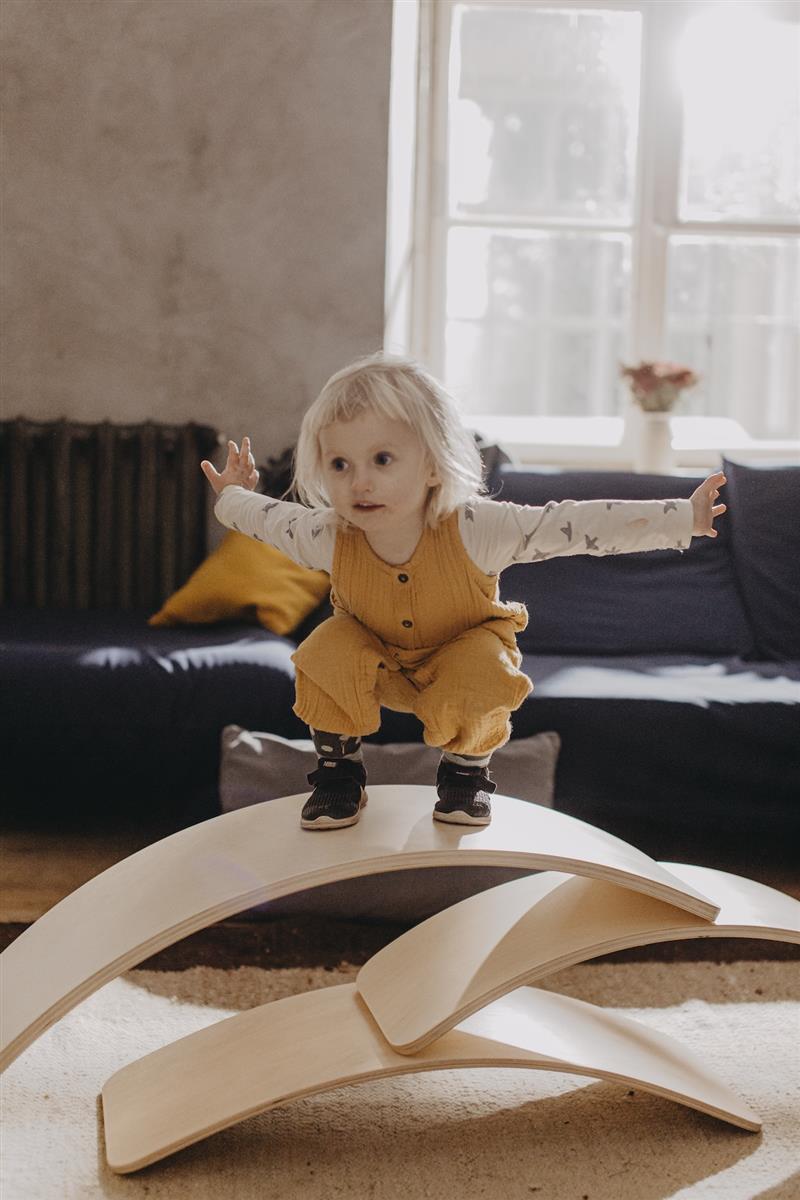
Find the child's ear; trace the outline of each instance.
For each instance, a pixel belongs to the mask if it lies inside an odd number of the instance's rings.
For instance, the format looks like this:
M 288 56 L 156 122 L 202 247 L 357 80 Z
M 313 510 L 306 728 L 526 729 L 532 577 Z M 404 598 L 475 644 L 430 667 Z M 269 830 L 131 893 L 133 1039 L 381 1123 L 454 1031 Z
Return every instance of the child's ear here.
M 442 481 L 435 464 L 430 456 L 426 455 L 426 464 L 428 471 L 426 479 L 426 483 L 428 487 L 435 487 L 441 485 Z

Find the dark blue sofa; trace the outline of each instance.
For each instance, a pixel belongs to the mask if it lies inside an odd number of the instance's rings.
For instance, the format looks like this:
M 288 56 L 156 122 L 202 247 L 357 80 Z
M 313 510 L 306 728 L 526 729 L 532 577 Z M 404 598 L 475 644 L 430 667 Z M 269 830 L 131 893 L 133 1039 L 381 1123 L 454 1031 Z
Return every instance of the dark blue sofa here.
M 514 737 L 555 729 L 563 739 L 556 784 L 556 807 L 624 836 L 663 858 L 669 853 L 669 834 L 788 843 L 800 833 L 800 467 L 761 469 L 727 464 L 729 514 L 719 523 L 720 537 L 695 541 L 691 550 L 595 558 L 584 556 L 510 568 L 502 577 L 503 596 L 527 602 L 531 621 L 520 642 L 535 690 L 514 718 Z M 228 723 L 297 738 L 308 734 L 293 713 L 293 646 L 330 610 L 323 606 L 290 639 L 244 624 L 181 628 L 149 628 L 145 612 L 4 610 L 0 616 L 1 755 L 8 803 L 21 816 L 72 815 L 82 821 L 117 813 L 158 815 L 189 823 L 216 813 L 221 729 Z M 622 473 L 521 471 L 504 465 L 489 480 L 497 498 L 535 504 L 566 498 L 656 498 L 691 494 L 699 479 Z M 377 741 L 414 741 L 422 735 L 414 717 L 387 711 Z

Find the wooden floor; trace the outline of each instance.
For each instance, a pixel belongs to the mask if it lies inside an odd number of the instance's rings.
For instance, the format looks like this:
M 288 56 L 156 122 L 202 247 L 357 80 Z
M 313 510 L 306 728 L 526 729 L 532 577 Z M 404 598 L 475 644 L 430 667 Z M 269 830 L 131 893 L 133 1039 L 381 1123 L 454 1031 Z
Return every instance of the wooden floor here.
M 27 926 L 81 885 L 115 863 L 175 831 L 175 826 L 152 823 L 93 832 L 65 831 L 19 827 L 0 831 L 0 950 Z M 149 969 L 183 969 L 192 965 L 335 966 L 344 961 L 360 965 L 409 926 L 401 924 L 373 924 L 300 916 L 258 920 L 233 918 L 185 939 L 140 965 Z M 797 957 L 797 948 L 745 940 L 730 944 L 726 941 L 678 943 L 619 953 L 614 959 L 655 958 L 668 960 Z M 702 864 L 748 876 L 800 899 L 800 867 L 771 857 L 704 849 Z M 673 861 L 699 862 L 696 849 L 685 848 L 682 854 L 671 853 Z
M 0 861 L 2 881 L 0 885 L 0 923 L 31 923 L 66 896 L 99 873 L 152 842 L 159 834 L 152 829 L 126 830 L 102 833 L 64 833 L 36 830 L 16 830 L 4 832 L 0 838 Z

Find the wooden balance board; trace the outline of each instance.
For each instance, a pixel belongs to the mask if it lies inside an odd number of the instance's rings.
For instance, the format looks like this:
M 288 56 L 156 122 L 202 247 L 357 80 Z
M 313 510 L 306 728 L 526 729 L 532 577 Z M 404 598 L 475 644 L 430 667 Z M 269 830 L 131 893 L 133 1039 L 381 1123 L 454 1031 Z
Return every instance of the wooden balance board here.
M 493 820 L 488 827 L 448 825 L 431 819 L 436 795 L 433 787 L 388 785 L 371 787 L 369 804 L 358 825 L 340 830 L 309 831 L 299 828 L 300 810 L 307 794 L 298 794 L 229 813 L 181 831 L 142 850 L 98 875 L 52 908 L 10 945 L 0 959 L 1 1070 L 63 1015 L 97 989 L 161 949 L 198 930 L 259 903 L 322 884 L 383 872 L 420 867 L 487 866 L 561 870 L 615 884 L 677 907 L 705 921 L 715 920 L 718 904 L 626 842 L 567 815 L 506 796 L 493 796 Z
M 352 983 L 275 1001 L 219 1022 L 148 1055 L 115 1073 L 102 1090 L 107 1161 L 118 1174 L 134 1171 L 252 1115 L 297 1098 L 387 1076 L 461 1067 L 522 1067 L 598 1077 L 649 1091 L 754 1132 L 761 1128 L 758 1116 L 676 1042 L 634 1021 L 577 1000 L 532 988 L 524 988 L 491 1004 L 414 1056 L 396 1054 L 385 1041 Z
M 780 892 L 737 875 L 686 864 L 662 863 L 666 871 L 719 904 L 719 915 L 711 923 L 662 901 L 597 880 L 550 872 L 505 883 L 459 902 L 413 928 L 374 955 L 357 974 L 357 989 L 392 1049 L 414 1055 L 472 1013 L 508 992 L 574 963 L 635 946 L 700 937 L 745 937 L 800 943 L 800 902 Z

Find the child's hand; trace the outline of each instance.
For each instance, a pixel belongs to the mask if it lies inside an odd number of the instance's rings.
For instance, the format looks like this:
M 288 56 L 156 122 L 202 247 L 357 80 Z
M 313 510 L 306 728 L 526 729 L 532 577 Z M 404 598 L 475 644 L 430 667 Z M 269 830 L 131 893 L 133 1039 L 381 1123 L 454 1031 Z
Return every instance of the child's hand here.
M 714 501 L 719 497 L 719 488 L 726 483 L 726 478 L 723 472 L 717 472 L 706 479 L 695 491 L 691 497 L 694 515 L 693 536 L 702 536 L 717 537 L 717 531 L 713 526 L 713 520 L 725 512 L 728 507 L 724 504 L 714 505 Z
M 200 467 L 217 495 L 227 486 L 233 484 L 245 487 L 249 490 L 255 490 L 260 473 L 256 470 L 249 437 L 244 436 L 241 452 L 234 441 L 228 441 L 228 458 L 222 473 L 217 472 L 213 465 L 207 460 L 202 461 Z

